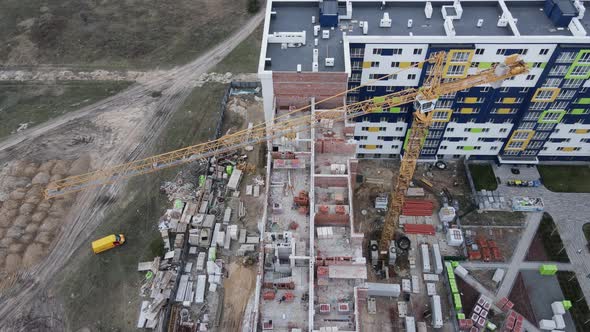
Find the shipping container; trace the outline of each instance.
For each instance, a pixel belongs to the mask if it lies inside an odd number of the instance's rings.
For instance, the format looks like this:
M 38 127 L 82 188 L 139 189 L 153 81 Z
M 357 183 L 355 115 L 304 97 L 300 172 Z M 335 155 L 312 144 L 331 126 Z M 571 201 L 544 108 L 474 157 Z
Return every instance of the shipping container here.
M 398 297 L 401 291 L 399 284 L 379 283 L 366 283 L 367 291 L 367 296 L 377 296 Z
M 542 330 L 548 330 L 550 331 L 556 329 L 556 323 L 552 320 L 542 319 L 544 320 L 539 321 L 539 328 Z

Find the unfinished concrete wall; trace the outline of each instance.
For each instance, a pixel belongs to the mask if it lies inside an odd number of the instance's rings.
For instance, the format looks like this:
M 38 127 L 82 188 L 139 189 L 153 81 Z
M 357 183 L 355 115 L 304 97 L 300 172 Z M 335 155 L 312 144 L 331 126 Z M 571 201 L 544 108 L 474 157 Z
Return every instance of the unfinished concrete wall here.
M 324 99 L 347 90 L 347 73 L 320 73 L 306 72 L 302 73 L 282 72 L 273 72 L 272 76 L 273 84 L 273 90 L 276 100 L 277 107 L 293 106 L 297 107 L 301 107 L 309 104 L 309 99 L 314 97 L 318 102 Z M 331 108 L 343 106 L 345 96 L 341 96 L 317 105 L 316 108 Z
M 315 153 L 327 153 L 350 154 L 354 154 L 356 150 L 356 144 L 347 144 L 345 139 L 316 139 L 315 146 Z

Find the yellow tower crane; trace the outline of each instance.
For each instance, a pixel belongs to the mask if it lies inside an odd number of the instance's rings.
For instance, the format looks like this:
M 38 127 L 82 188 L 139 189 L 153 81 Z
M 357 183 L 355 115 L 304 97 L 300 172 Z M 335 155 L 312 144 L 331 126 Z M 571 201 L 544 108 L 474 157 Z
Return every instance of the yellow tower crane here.
M 227 153 L 246 146 L 269 141 L 279 137 L 286 137 L 319 125 L 321 119 L 347 120 L 393 107 L 413 102 L 415 109 L 412 123 L 402 159 L 398 179 L 391 194 L 388 212 L 385 221 L 379 245 L 381 253 L 387 252 L 389 242 L 393 237 L 396 230 L 407 190 L 412 179 L 422 146 L 432 119 L 432 114 L 439 96 L 459 91 L 479 85 L 488 84 L 495 88 L 499 87 L 503 80 L 528 72 L 526 64 L 515 55 L 506 57 L 504 62 L 496 64 L 490 68 L 469 76 L 448 81 L 442 79 L 445 63 L 452 54 L 448 55 L 444 52 L 439 52 L 414 66 L 426 65 L 428 76 L 421 87 L 408 89 L 333 109 L 301 116 L 311 106 L 306 106 L 277 117 L 272 122 L 264 122 L 247 129 L 207 142 L 139 160 L 114 166 L 80 175 L 69 177 L 49 183 L 44 197 L 48 199 L 111 183 L 135 176 Z M 342 96 L 351 91 L 375 82 L 371 81 L 366 84 L 330 97 L 319 102 Z M 393 73 L 379 79 L 387 79 Z

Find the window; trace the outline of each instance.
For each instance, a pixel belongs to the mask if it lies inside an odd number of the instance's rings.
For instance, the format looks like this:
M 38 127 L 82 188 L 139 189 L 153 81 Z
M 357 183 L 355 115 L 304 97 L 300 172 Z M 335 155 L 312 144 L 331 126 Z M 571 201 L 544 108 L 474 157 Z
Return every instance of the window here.
M 479 90 L 482 92 L 488 92 L 490 89 L 490 87 L 484 87 Z
M 575 62 L 580 63 L 590 63 L 590 52 L 585 51 L 587 52 L 583 52 L 580 54 L 580 58 Z
M 507 128 L 500 128 L 499 131 L 501 133 L 503 133 L 507 132 Z
M 549 103 L 545 102 L 532 102 L 529 107 L 531 111 L 532 110 L 544 110 L 548 107 Z
M 451 64 L 447 66 L 446 76 L 463 76 L 465 73 L 466 69 L 467 69 L 465 64 Z
M 490 151 L 491 149 L 493 151 L 498 149 L 498 147 L 497 146 L 494 146 L 490 147 Z
M 371 62 L 371 68 L 379 67 L 379 62 L 375 61 Z
M 380 48 L 377 48 L 373 49 L 373 54 L 376 55 L 381 55 L 382 51 L 382 49 Z
M 576 93 L 576 90 L 561 90 L 561 91 L 557 97 L 557 99 L 570 99 L 574 97 Z
M 362 69 L 362 62 L 360 61 L 352 61 L 352 68 L 353 70 L 357 70 Z
M 475 50 L 475 54 L 478 55 L 483 55 L 485 51 L 485 49 L 479 48 L 478 48 Z
M 546 112 L 543 117 L 542 120 L 545 121 L 557 121 L 564 115 L 560 112 Z
M 521 130 L 529 130 L 534 128 L 535 126 L 535 122 L 523 122 L 519 125 L 518 129 Z
M 436 149 L 423 149 L 421 152 L 421 154 L 434 154 L 436 153 Z
M 422 54 L 422 49 L 418 48 L 417 48 L 413 50 L 413 54 L 415 55 L 419 55 Z
M 533 137 L 534 140 L 543 140 L 547 139 L 550 133 L 546 132 L 536 132 Z
M 518 141 L 511 141 L 513 142 L 509 142 L 506 148 L 509 149 L 524 149 L 524 143 L 526 142 Z
M 501 93 L 505 93 L 509 92 L 509 88 L 507 87 L 502 87 L 500 90 Z
M 347 98 L 346 103 L 349 104 L 353 104 L 358 102 L 359 100 L 358 101 L 358 96 L 352 95 L 347 95 Z
M 361 73 L 352 73 L 351 76 L 350 81 L 353 82 L 360 82 L 361 78 Z
M 407 77 L 408 80 L 412 80 L 416 79 L 416 74 L 408 74 Z
M 372 92 L 376 91 L 376 86 L 368 86 L 366 87 L 368 92 Z
M 532 67 L 535 68 L 541 68 L 543 64 L 542 62 L 536 62 L 534 63 L 533 63 Z
M 429 148 L 436 147 L 438 146 L 438 142 L 440 142 L 437 140 L 426 140 L 424 144 L 424 147 Z
M 392 68 L 399 67 L 400 67 L 400 62 L 391 62 L 391 66 Z
M 565 65 L 558 65 L 552 67 L 549 73 L 549 76 L 564 76 L 567 72 L 569 67 Z
M 543 83 L 542 87 L 559 87 L 560 83 L 561 85 L 562 79 L 560 78 L 549 78 Z
M 456 51 L 452 53 L 450 62 L 465 62 L 469 61 L 469 59 L 472 53 L 471 51 Z
M 558 92 L 553 89 L 544 89 L 540 88 L 539 90 L 538 88 L 533 98 L 536 101 L 553 101 L 556 93 L 556 92 Z
M 364 48 L 352 48 L 351 51 L 351 57 L 363 57 L 364 55 Z
M 367 140 L 368 138 L 368 136 L 355 136 L 355 139 L 360 141 L 361 140 Z
M 556 62 L 560 63 L 564 63 L 573 62 L 575 58 L 576 54 L 573 52 L 562 52 L 558 57 L 556 61 Z
M 539 55 L 547 55 L 549 53 L 549 49 L 542 49 L 539 51 Z
M 439 97 L 439 101 L 440 103 L 440 99 L 454 99 L 456 96 L 456 92 L 452 92 L 454 93 L 450 93 L 442 95 Z M 438 106 L 438 103 L 437 104 Z
M 528 145 L 529 150 L 530 149 L 536 149 L 540 148 L 543 144 L 543 142 L 539 141 L 534 141 L 532 142 Z
M 452 111 L 450 110 L 434 110 L 433 119 L 435 121 L 448 121 L 452 113 Z
M 562 110 L 568 107 L 570 103 L 567 101 L 556 101 L 558 102 L 554 102 L 549 109 L 553 109 Z
M 590 66 L 575 66 L 572 70 L 569 75 L 572 76 L 583 76 L 583 77 L 587 76 L 590 72 Z
M 526 87 L 524 88 L 523 88 L 518 92 L 523 93 L 528 93 L 530 88 Z
M 440 150 L 446 150 L 447 148 L 447 146 L 443 145 L 441 145 L 440 148 Z
M 497 55 L 504 55 L 506 53 L 506 49 L 497 49 L 496 54 Z
M 530 112 L 526 114 L 523 119 L 525 121 L 537 121 L 541 113 L 539 112 Z
M 396 48 L 395 50 L 394 48 L 392 53 L 395 55 L 401 55 L 403 50 L 400 48 Z
M 537 125 L 536 130 L 545 131 L 552 131 L 555 126 L 555 124 L 553 123 L 542 123 Z
M 432 124 L 430 126 L 431 129 L 444 129 L 445 125 L 446 125 L 445 122 L 432 122 Z
M 526 78 L 526 80 L 531 81 L 535 79 L 536 75 L 527 75 Z
M 395 130 L 396 131 L 400 132 L 404 130 L 404 128 L 402 127 L 396 127 Z
M 387 75 L 385 74 L 369 74 L 369 79 L 372 80 L 377 80 L 381 79 Z
M 395 90 L 395 86 L 387 86 L 386 88 L 386 92 L 394 92 Z
M 565 79 L 562 87 L 565 88 L 577 88 L 581 86 L 585 80 L 583 79 Z
M 445 130 L 448 132 L 454 132 L 454 128 L 450 127 Z

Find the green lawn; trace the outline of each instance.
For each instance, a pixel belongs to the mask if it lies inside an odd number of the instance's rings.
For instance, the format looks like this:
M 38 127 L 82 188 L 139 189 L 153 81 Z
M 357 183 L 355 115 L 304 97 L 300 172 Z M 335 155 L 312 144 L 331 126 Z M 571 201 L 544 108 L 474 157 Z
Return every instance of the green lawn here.
M 558 231 L 556 230 L 556 226 L 552 218 L 548 213 L 544 213 L 538 231 L 541 236 L 542 242 L 546 253 L 548 258 L 552 261 L 563 262 L 570 262 L 570 261 L 567 255 L 566 250 L 561 250 L 564 246 Z
M 132 178 L 121 198 L 114 203 L 110 213 L 104 218 L 104 222 L 91 234 L 88 244 L 79 248 L 73 260 L 57 280 L 62 280 L 59 291 L 61 299 L 65 305 L 68 325 L 74 332 L 85 326 L 94 331 L 130 331 L 135 329 L 140 302 L 139 293 L 143 275 L 136 271 L 138 262 L 149 260 L 160 250 L 161 238 L 157 228 L 159 217 L 172 205 L 159 190 L 161 183 L 173 179 L 179 168 L 173 168 Z M 219 117 L 221 99 L 227 88 L 225 84 L 207 84 L 194 90 L 181 109 L 176 112 L 164 131 L 158 144 L 150 153 L 157 154 L 205 141 L 213 138 Z M 125 233 L 128 240 L 124 246 L 96 255 L 92 255 L 89 244 L 92 239 L 116 232 Z
M 236 73 L 256 73 L 258 69 L 259 58 L 263 27 L 262 23 L 250 36 L 239 45 L 211 71 L 221 73 L 229 72 Z
M 0 82 L 0 139 L 16 132 L 21 124 L 26 124 L 29 128 L 71 111 L 74 111 L 119 92 L 128 87 L 132 82 L 87 82 L 65 82 L 57 84 L 38 84 L 7 82 Z
M 40 2 L 36 0 L 3 0 L 0 13 L 0 65 L 16 65 L 33 66 L 37 64 L 60 64 L 68 66 L 83 66 L 109 68 L 141 68 L 168 67 L 189 62 L 239 29 L 254 15 L 247 11 L 248 0 L 187 0 L 165 1 L 140 1 L 136 0 L 114 1 L 47 0 Z
M 572 302 L 572 307 L 570 310 L 577 331 L 590 331 L 590 310 L 584 298 L 584 296 L 578 281 L 574 273 L 567 271 L 558 271 L 556 275 L 565 298 L 564 299 Z
M 497 181 L 491 165 L 489 164 L 469 164 L 469 170 L 471 174 L 477 191 L 484 190 L 497 190 Z
M 590 223 L 587 223 L 583 225 L 583 231 L 586 239 L 589 244 L 590 242 Z
M 546 188 L 555 192 L 569 192 L 586 193 L 590 192 L 590 167 L 582 165 L 566 165 L 562 166 L 552 165 L 539 165 L 537 168 L 541 176 L 542 181 Z

